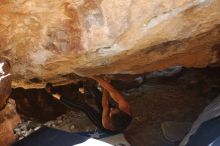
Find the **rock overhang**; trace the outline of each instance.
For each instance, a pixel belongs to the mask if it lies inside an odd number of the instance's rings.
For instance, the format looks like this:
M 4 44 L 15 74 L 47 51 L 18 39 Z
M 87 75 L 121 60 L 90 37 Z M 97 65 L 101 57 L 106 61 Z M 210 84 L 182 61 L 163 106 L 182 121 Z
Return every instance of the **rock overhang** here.
M 80 76 L 86 77 L 94 75 L 105 74 L 136 74 L 158 70 L 173 66 L 179 65 L 187 67 L 204 67 L 215 64 L 219 62 L 220 22 L 220 0 L 182 0 L 150 1 L 138 0 L 134 1 L 128 0 L 119 1 L 115 0 L 73 0 L 75 1 L 67 0 L 56 1 L 44 0 L 18 0 L 14 1 L 4 0 L 0 6 L 1 21 L 0 24 L 0 55 L 10 60 L 12 66 L 13 80 L 13 87 L 38 88 L 43 88 L 46 82 L 50 82 L 61 85 L 76 81 L 82 79 Z

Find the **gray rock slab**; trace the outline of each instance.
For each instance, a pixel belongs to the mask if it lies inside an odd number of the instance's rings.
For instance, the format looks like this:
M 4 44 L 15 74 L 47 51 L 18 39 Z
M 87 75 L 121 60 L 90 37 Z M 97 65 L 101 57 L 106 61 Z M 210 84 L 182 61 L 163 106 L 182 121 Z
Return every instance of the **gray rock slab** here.
M 164 136 L 168 141 L 173 142 L 181 141 L 184 137 L 189 131 L 192 125 L 192 123 L 188 122 L 180 122 L 170 121 L 166 121 L 161 124 L 162 131 Z

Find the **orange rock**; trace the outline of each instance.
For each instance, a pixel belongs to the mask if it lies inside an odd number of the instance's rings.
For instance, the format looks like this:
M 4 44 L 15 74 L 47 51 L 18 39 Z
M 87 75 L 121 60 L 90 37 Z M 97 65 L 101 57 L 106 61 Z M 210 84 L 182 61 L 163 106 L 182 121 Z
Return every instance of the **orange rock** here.
M 13 132 L 14 127 L 20 122 L 20 118 L 16 111 L 16 106 L 14 100 L 10 99 L 9 99 L 7 104 L 4 109 L 0 111 L 0 142 L 1 146 L 10 146 L 14 141 L 15 143 L 16 138 Z
M 154 0 L 95 0 L 1 0 L 0 7 L 0 56 L 4 56 L 8 58 L 12 64 L 13 82 L 13 87 L 36 88 L 42 88 L 47 81 L 57 85 L 69 83 L 79 78 L 77 75 L 82 76 L 88 76 L 104 74 L 137 74 L 146 72 L 150 72 L 178 65 L 186 67 L 202 67 L 219 62 L 220 22 L 220 0 Z
M 5 59 L 1 57 L 0 58 L 0 109 L 5 105 L 6 101 L 8 98 L 11 92 L 11 77 L 10 66 L 9 62 Z

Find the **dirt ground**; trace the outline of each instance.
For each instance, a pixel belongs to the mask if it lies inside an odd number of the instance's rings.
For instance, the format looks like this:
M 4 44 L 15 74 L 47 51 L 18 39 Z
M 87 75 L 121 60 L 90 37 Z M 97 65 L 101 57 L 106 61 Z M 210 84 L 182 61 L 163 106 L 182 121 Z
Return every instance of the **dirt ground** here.
M 125 132 L 125 135 L 128 141 L 134 146 L 174 146 L 178 143 L 171 143 L 166 140 L 162 134 L 161 125 L 165 121 L 188 122 L 193 122 L 198 116 L 204 108 L 207 105 L 220 93 L 220 69 L 216 68 L 207 68 L 205 69 L 183 69 L 174 74 L 170 74 L 166 72 L 157 72 L 153 74 L 141 75 L 143 82 L 140 86 L 135 85 L 135 89 L 128 85 L 133 82 L 125 83 L 130 87 L 123 90 L 123 93 L 131 105 L 134 119 L 131 124 Z M 37 126 L 44 124 L 45 125 L 72 132 L 81 131 L 88 131 L 96 129 L 83 113 L 77 110 L 71 111 L 47 95 L 44 90 L 35 90 L 37 89 L 25 90 L 20 88 L 18 89 L 14 89 L 12 96 L 16 101 L 18 111 L 25 121 L 30 120 L 35 121 L 32 123 L 38 123 Z M 73 95 L 72 87 L 70 85 L 65 87 L 61 87 L 60 91 L 65 92 L 71 97 L 80 98 L 76 95 Z M 93 99 L 83 98 L 83 100 L 93 106 Z

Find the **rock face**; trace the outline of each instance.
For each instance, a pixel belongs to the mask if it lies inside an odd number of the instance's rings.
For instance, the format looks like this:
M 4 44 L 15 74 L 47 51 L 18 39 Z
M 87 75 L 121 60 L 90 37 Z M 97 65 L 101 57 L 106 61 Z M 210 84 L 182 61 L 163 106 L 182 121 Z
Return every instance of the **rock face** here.
M 20 118 L 17 113 L 16 110 L 16 106 L 14 100 L 10 99 L 9 100 L 9 101 L 3 110 L 0 111 L 0 140 L 1 146 L 8 146 L 15 142 L 15 138 L 16 138 L 13 132 L 14 127 L 20 122 Z
M 11 79 L 10 66 L 9 62 L 5 59 L 4 58 L 0 58 L 0 109 L 2 109 L 11 92 Z
M 208 65 L 215 65 L 219 63 L 220 49 L 220 0 L 163 0 L 165 1 L 156 0 L 62 0 L 56 1 L 52 0 L 2 0 L 0 4 L 0 55 L 9 59 L 12 65 L 13 77 L 13 87 L 21 86 L 29 88 L 34 87 L 43 87 L 45 82 L 51 82 L 59 84 L 63 84 L 71 82 L 79 76 L 85 76 L 103 74 L 135 74 L 157 70 L 178 65 L 188 67 L 204 67 Z

